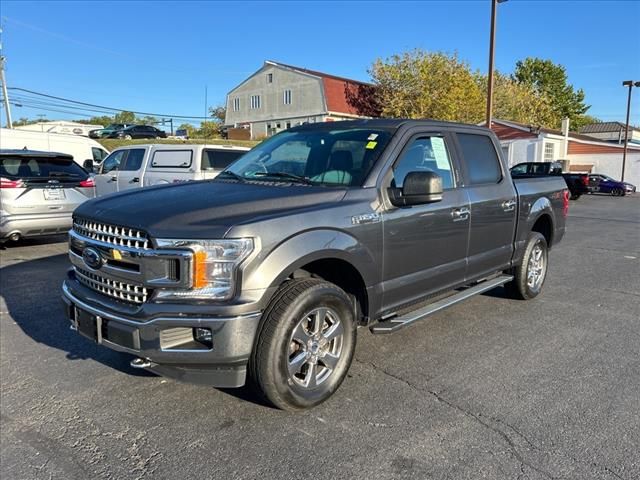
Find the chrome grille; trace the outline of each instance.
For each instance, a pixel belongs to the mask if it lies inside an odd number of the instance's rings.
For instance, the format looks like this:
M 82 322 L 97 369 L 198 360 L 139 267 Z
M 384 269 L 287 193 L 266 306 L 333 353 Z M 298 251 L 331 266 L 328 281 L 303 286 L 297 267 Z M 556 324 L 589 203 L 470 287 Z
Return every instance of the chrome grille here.
M 73 230 L 80 235 L 88 238 L 118 246 L 127 247 L 137 249 L 151 249 L 150 242 L 145 233 L 139 230 L 126 227 L 111 225 L 80 218 L 74 218 L 73 225 Z
M 77 267 L 74 267 L 77 280 L 82 284 L 92 289 L 111 297 L 128 302 L 139 304 L 146 302 L 152 291 L 143 286 L 134 284 L 117 281 Z

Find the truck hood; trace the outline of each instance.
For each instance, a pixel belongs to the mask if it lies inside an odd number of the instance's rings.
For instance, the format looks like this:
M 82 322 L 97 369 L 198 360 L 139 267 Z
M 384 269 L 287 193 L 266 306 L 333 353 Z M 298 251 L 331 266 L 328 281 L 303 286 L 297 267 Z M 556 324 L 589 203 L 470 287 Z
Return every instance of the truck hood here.
M 336 202 L 344 197 L 346 189 L 275 183 L 264 184 L 260 182 L 241 183 L 210 180 L 135 189 L 94 199 L 81 204 L 73 214 L 103 223 L 135 228 L 145 231 L 154 238 L 186 238 L 191 239 L 222 238 L 231 227 L 238 224 L 251 222 L 263 217 L 275 215 L 284 211 L 290 212 L 312 208 L 324 204 Z

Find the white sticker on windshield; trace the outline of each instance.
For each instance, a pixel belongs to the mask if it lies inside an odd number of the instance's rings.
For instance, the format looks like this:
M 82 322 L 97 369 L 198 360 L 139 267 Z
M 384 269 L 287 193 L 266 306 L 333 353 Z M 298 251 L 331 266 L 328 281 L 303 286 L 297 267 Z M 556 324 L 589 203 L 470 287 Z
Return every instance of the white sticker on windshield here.
M 378 134 L 374 133 L 373 133 L 368 136 L 367 140 L 372 141 L 376 140 L 378 136 Z
M 450 166 L 447 153 L 446 147 L 444 143 L 444 139 L 439 137 L 431 137 L 431 144 L 433 152 L 436 162 L 438 168 L 442 170 L 450 170 Z

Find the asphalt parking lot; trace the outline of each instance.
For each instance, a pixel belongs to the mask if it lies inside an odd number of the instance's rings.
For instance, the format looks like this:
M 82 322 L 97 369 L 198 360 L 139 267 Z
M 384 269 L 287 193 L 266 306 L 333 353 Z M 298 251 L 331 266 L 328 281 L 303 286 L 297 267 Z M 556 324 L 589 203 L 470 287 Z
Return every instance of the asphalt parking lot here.
M 130 357 L 93 345 L 70 330 L 59 300 L 59 287 L 67 265 L 64 238 L 33 241 L 1 250 L 1 449 L 0 476 L 5 479 L 100 479 L 201 478 L 238 479 L 312 478 L 557 479 L 640 479 L 640 195 L 621 198 L 586 196 L 571 204 L 567 236 L 550 254 L 550 271 L 543 296 L 529 302 L 506 299 L 500 288 L 449 309 L 392 336 L 374 336 L 361 329 L 355 361 L 343 386 L 328 402 L 306 413 L 290 414 L 261 405 L 247 390 L 224 390 L 181 384 L 129 368 Z

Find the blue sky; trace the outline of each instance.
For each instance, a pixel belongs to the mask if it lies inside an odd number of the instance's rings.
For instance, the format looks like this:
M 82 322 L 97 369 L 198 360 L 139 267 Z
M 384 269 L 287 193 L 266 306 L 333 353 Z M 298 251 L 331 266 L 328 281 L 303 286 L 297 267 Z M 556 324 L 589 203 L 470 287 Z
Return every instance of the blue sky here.
M 204 92 L 207 85 L 209 105 L 223 104 L 227 92 L 269 59 L 367 81 L 367 69 L 375 59 L 418 47 L 428 50 L 455 51 L 474 68 L 487 71 L 490 0 L 458 1 L 251 2 L 118 2 L 34 2 L 2 0 L 2 50 L 7 59 L 7 82 L 10 87 L 20 87 L 87 102 L 139 111 L 199 116 L 204 114 Z M 640 1 L 539 1 L 511 0 L 499 6 L 495 67 L 503 72 L 512 72 L 516 61 L 531 55 L 547 58 L 566 66 L 571 84 L 585 90 L 592 114 L 604 120 L 624 120 L 627 94 L 620 81 L 627 79 L 640 80 Z M 12 109 L 14 119 L 44 113 L 49 120 L 73 116 L 23 107 Z M 640 125 L 640 89 L 636 90 L 631 122 Z

